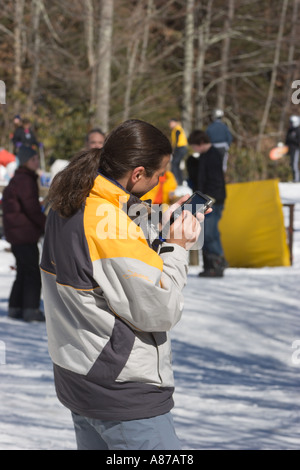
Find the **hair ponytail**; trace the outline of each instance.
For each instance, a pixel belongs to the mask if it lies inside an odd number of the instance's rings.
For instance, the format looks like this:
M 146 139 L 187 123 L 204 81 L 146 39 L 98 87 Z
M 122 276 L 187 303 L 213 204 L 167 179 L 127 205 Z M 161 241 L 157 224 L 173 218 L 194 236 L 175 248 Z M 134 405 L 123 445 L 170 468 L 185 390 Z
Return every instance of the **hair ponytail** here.
M 48 195 L 48 199 L 52 209 L 57 211 L 62 217 L 70 217 L 81 207 L 93 186 L 98 171 L 101 154 L 101 149 L 92 149 L 77 153 L 70 161 L 66 168 L 57 174 L 54 178 L 51 184 Z

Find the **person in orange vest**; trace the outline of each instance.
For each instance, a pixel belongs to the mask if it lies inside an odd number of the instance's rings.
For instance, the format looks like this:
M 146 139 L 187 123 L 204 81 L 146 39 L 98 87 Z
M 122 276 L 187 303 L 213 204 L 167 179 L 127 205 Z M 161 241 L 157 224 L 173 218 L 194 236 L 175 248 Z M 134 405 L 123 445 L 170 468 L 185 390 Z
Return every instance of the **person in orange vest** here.
M 159 182 L 157 186 L 156 186 L 150 191 L 144 195 L 141 199 L 143 200 L 147 200 L 151 199 L 152 204 L 169 204 L 172 202 L 170 197 L 177 187 L 177 182 L 175 177 L 172 172 L 167 170 L 163 175 L 159 177 Z
M 171 130 L 171 143 L 173 150 L 172 161 L 172 165 L 171 169 L 177 181 L 178 185 L 182 185 L 183 181 L 183 177 L 180 165 L 181 162 L 187 152 L 188 147 L 188 143 L 187 138 L 185 132 L 180 123 L 177 119 L 173 118 L 169 120 L 169 126 Z

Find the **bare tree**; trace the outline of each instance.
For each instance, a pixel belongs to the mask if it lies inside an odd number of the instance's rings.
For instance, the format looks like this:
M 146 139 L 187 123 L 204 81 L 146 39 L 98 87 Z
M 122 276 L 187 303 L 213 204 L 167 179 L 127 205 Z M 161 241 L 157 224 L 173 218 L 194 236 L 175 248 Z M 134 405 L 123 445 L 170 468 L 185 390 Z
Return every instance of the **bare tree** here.
M 150 10 L 152 6 L 152 3 L 148 1 L 146 7 L 146 18 L 144 14 L 144 10 L 145 2 L 140 0 L 133 11 L 131 11 L 130 21 L 127 28 L 131 30 L 128 41 L 127 56 L 127 72 L 125 75 L 126 79 L 125 84 L 124 102 L 123 109 L 123 120 L 128 119 L 131 111 L 131 98 L 134 81 L 142 71 L 145 72 L 146 68 L 146 53 L 148 41 L 150 15 Z M 142 44 L 142 53 L 140 57 L 140 63 L 138 63 L 139 58 L 138 56 L 140 44 Z M 145 29 L 148 29 L 148 31 L 145 37 Z
M 104 132 L 107 132 L 109 127 L 110 94 L 111 66 L 111 61 L 112 59 L 111 54 L 112 42 L 113 20 L 114 0 L 101 0 L 101 9 L 100 26 L 98 50 L 98 58 L 97 89 L 96 112 L 95 118 L 98 124 L 100 125 Z
M 278 32 L 276 41 L 274 58 L 273 63 L 271 79 L 268 93 L 267 98 L 265 105 L 263 114 L 259 129 L 259 137 L 258 135 L 256 150 L 259 151 L 261 150 L 262 141 L 266 125 L 267 125 L 270 110 L 273 98 L 275 85 L 279 63 L 280 63 L 280 54 L 281 46 L 283 35 L 285 22 L 288 3 L 289 0 L 283 0 Z
M 194 16 L 195 10 L 195 4 L 194 0 L 187 0 L 186 5 L 185 37 L 184 71 L 183 78 L 183 92 L 182 115 L 182 123 L 183 127 L 188 134 L 190 133 L 192 126 L 192 115 L 193 111 L 192 98 L 193 83 L 194 69 L 194 24 L 195 20 Z
M 14 92 L 18 93 L 21 89 L 22 73 L 22 27 L 24 11 L 24 6 L 25 0 L 15 0 L 14 5 L 15 9 L 14 16 L 14 54 L 15 59 L 14 68 Z
M 40 67 L 40 46 L 41 42 L 40 37 L 39 28 L 41 12 L 41 3 L 37 0 L 32 0 L 32 20 L 33 42 L 33 69 L 31 74 L 30 89 L 27 100 L 27 113 L 30 114 L 32 113 L 34 104 L 34 100 L 37 86 Z
M 133 115 L 153 121 L 167 131 L 167 116 L 182 103 L 181 120 L 188 133 L 192 127 L 205 127 L 212 106 L 226 107 L 226 113 L 232 124 L 232 132 L 241 147 L 250 144 L 261 148 L 270 139 L 282 136 L 289 113 L 298 113 L 296 105 L 291 102 L 291 83 L 299 77 L 299 28 L 300 0 L 275 2 L 271 0 L 252 1 L 248 0 L 138 0 L 53 0 L 0 0 L 0 62 L 2 66 L 1 78 L 6 84 L 7 100 L 15 112 L 39 113 L 39 135 L 45 140 L 50 119 L 54 122 L 52 135 L 47 148 L 57 156 L 78 147 L 77 133 L 74 129 L 98 125 L 106 129 L 118 122 Z M 12 118 L 4 116 L 4 105 L 0 110 L 0 119 L 4 132 L 8 133 Z M 111 76 L 111 62 L 115 70 Z M 113 9 L 118 13 L 113 19 Z M 28 93 L 25 101 L 24 90 Z
M 124 97 L 123 120 L 128 119 L 130 112 L 130 101 L 133 84 L 135 73 L 135 67 L 137 58 L 139 43 L 139 38 L 135 35 L 131 44 L 128 50 L 128 68 L 127 72 L 126 85 Z
M 96 95 L 97 73 L 96 61 L 95 52 L 95 34 L 94 21 L 95 13 L 94 9 L 93 0 L 83 0 L 84 12 L 84 23 L 86 44 L 87 52 L 87 56 L 90 74 L 90 111 L 93 112 L 95 111 L 96 101 Z
M 224 36 L 223 43 L 221 49 L 221 55 L 220 76 L 223 77 L 218 86 L 217 105 L 218 108 L 224 109 L 225 105 L 226 87 L 227 82 L 226 78 L 225 78 L 228 72 L 229 57 L 230 45 L 230 37 L 231 39 L 230 33 L 234 16 L 235 0 L 228 0 L 228 8 L 224 25 Z
M 208 47 L 209 42 L 210 30 L 212 11 L 213 0 L 208 0 L 205 11 L 203 5 L 201 4 L 198 5 L 198 13 L 197 11 L 199 25 L 197 31 L 198 52 L 197 56 L 196 65 L 196 83 L 195 116 L 195 126 L 201 128 L 203 127 L 204 109 L 204 101 L 205 97 L 204 86 L 204 71 L 206 51 Z
M 154 5 L 154 1 L 152 0 L 147 0 L 147 6 L 145 22 L 144 29 L 142 45 L 141 51 L 140 68 L 140 73 L 144 73 L 146 69 L 146 58 L 149 41 L 149 38 L 150 26 L 153 13 Z
M 289 110 L 291 104 L 290 93 L 292 80 L 296 77 L 295 73 L 296 69 L 294 61 L 295 55 L 295 50 L 296 42 L 298 38 L 297 33 L 298 19 L 300 3 L 300 0 L 294 0 L 293 5 L 291 23 L 291 28 L 289 48 L 288 55 L 288 70 L 285 83 L 283 89 L 283 95 L 285 98 L 285 102 L 282 108 L 279 124 L 278 134 L 281 140 L 284 136 L 284 128 L 285 124 L 286 116 Z

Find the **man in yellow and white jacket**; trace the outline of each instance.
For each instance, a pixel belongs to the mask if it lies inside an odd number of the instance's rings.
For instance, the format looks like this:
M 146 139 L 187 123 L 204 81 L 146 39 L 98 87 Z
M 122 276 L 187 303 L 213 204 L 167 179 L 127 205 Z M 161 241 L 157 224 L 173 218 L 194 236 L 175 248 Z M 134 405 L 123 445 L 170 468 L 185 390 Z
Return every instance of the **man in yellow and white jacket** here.
M 163 152 L 160 166 L 149 176 L 142 165 L 125 172 L 125 176 L 114 179 L 98 171 L 82 204 L 69 214 L 61 211 L 68 196 L 72 204 L 78 188 L 84 178 L 88 162 L 97 165 L 99 160 L 103 168 L 112 161 L 112 145 L 123 138 L 130 149 L 134 146 L 128 140 L 134 131 L 142 129 L 154 134 L 152 141 L 157 143 L 157 132 L 149 125 L 135 120 L 118 127 L 113 136 L 112 144 L 108 140 L 101 151 L 89 151 L 74 159 L 53 182 L 50 189 L 51 209 L 48 214 L 41 263 L 43 291 L 50 356 L 53 362 L 56 391 L 59 399 L 72 412 L 79 449 L 179 449 L 180 445 L 170 420 L 174 389 L 169 332 L 180 320 L 183 308 L 182 291 L 187 279 L 187 247 L 189 239 L 194 242 L 199 236 L 200 227 L 196 219 L 187 211 L 173 223 L 167 241 L 152 244 L 157 235 L 140 217 L 144 210 L 148 221 L 149 206 L 136 196 L 141 193 L 145 193 L 155 186 L 169 161 L 168 144 Z M 174 236 L 176 227 L 181 230 L 184 238 L 176 241 Z M 117 153 L 124 162 L 124 155 Z M 145 157 L 145 164 L 150 160 Z
M 172 408 L 174 387 L 170 353 L 169 331 L 180 319 L 183 307 L 182 291 L 187 279 L 187 251 L 179 245 L 163 243 L 158 254 L 149 245 L 142 231 L 133 222 L 119 205 L 119 198 L 123 197 L 127 208 L 138 201 L 113 182 L 99 175 L 86 202 L 85 208 L 69 219 L 59 218 L 53 210 L 48 214 L 47 227 L 41 264 L 45 304 L 52 304 L 51 315 L 46 316 L 50 355 L 53 361 L 57 394 L 61 402 L 74 413 L 92 418 L 108 420 L 130 420 L 148 418 L 169 412 Z M 103 236 L 101 229 L 107 222 L 109 231 Z M 120 238 L 117 242 L 109 237 L 115 234 Z

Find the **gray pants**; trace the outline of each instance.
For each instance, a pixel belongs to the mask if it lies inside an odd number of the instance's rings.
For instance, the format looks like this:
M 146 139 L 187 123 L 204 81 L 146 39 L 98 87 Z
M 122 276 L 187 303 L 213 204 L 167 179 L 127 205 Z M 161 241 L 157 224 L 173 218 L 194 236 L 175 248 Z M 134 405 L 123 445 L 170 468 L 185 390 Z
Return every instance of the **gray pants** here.
M 290 154 L 290 162 L 293 175 L 293 181 L 295 182 L 299 182 L 300 180 L 299 161 L 299 152 L 300 152 L 298 148 L 293 148 L 289 150 Z
M 173 421 L 171 413 L 166 414 L 152 418 L 128 421 L 104 421 L 96 419 L 87 418 L 74 413 L 72 413 L 78 450 L 181 450 L 181 444 L 175 432 Z
M 229 146 L 227 142 L 220 142 L 218 143 L 213 143 L 213 146 L 217 148 L 219 148 L 218 149 L 222 156 L 222 163 L 223 171 L 225 174 L 227 170 L 228 158 L 229 152 L 228 154 L 229 148 Z

